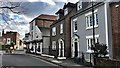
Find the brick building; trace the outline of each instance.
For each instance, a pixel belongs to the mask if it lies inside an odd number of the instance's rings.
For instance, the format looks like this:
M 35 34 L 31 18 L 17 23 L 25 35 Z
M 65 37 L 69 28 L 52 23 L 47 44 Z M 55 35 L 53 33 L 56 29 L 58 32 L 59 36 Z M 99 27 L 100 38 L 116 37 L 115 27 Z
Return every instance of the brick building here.
M 114 2 L 110 4 L 111 8 L 111 23 L 112 27 L 111 25 L 112 29 L 112 55 L 113 59 L 115 59 L 120 60 L 120 44 L 119 46 L 120 40 L 120 2 L 115 2 L 117 3 Z
M 2 35 L 2 39 L 3 37 L 6 41 L 5 40 L 5 45 L 9 45 L 14 44 L 14 48 L 16 49 L 17 47 L 19 50 L 19 43 L 20 45 L 19 41 L 20 42 L 19 36 L 21 35 L 17 32 L 7 31 L 5 34 L 3 29 Z
M 27 47 L 28 49 L 26 50 L 30 50 L 31 53 L 43 54 L 41 53 L 48 54 L 49 53 L 50 39 L 50 25 L 56 20 L 56 16 L 52 15 L 42 14 L 40 15 L 34 19 L 30 22 L 30 31 L 29 42 L 29 46 L 28 43 L 27 44 L 28 46 Z
M 51 25 L 51 31 L 50 29 L 51 38 L 49 39 L 51 39 L 50 43 L 51 47 L 50 45 L 50 52 L 52 56 L 53 54 L 56 58 L 61 59 L 65 59 L 70 57 L 71 55 L 71 46 L 70 48 L 71 43 L 70 34 L 71 34 L 70 27 L 71 27 L 70 22 L 70 18 L 76 11 L 76 6 L 75 8 L 76 4 L 70 3 L 69 1 L 69 3 L 64 5 L 63 8 L 64 9 L 59 9 L 56 13 L 56 14 L 58 17 L 56 21 Z

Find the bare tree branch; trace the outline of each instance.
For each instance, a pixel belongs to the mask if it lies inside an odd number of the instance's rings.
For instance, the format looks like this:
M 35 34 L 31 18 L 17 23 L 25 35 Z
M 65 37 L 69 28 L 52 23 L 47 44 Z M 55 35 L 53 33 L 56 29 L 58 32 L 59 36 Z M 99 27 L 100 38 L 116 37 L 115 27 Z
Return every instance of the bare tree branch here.
M 7 6 L 9 5 L 1 6 L 0 5 L 0 9 L 8 9 L 12 12 L 17 14 L 22 12 L 24 11 L 16 11 L 13 9 L 20 7 L 20 6 L 22 2 L 16 3 L 18 4 L 14 4 L 11 2 L 7 2 L 11 5 Z

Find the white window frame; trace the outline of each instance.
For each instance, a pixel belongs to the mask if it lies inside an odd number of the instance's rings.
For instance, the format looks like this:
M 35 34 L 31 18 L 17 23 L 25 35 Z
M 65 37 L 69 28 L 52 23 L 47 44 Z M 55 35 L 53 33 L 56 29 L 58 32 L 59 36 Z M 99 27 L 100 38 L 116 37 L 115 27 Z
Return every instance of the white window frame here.
M 77 32 L 78 30 L 78 26 L 76 31 L 75 27 L 75 23 L 77 23 L 77 27 L 78 25 L 77 18 L 73 19 L 73 20 L 74 32 Z
M 53 27 L 52 30 L 52 36 L 55 36 L 56 34 L 56 27 Z
M 88 12 L 90 13 L 85 14 L 86 25 L 86 29 L 92 29 L 93 28 L 93 24 L 91 27 L 90 23 L 92 21 L 93 23 L 92 19 L 90 22 L 90 17 L 92 16 L 92 12 Z M 98 27 L 98 23 L 99 23 L 98 18 L 98 14 L 97 11 L 98 13 L 98 9 L 97 8 L 94 12 L 94 19 L 95 17 L 94 21 L 95 25 L 94 26 L 95 28 Z M 97 13 L 97 17 L 96 16 Z M 97 21 L 98 21 L 98 22 L 97 22 Z
M 90 35 L 90 36 L 86 36 L 86 41 L 87 41 L 87 52 L 93 51 L 91 50 L 91 45 L 93 44 L 91 43 L 91 39 L 93 39 L 93 35 Z M 99 39 L 99 34 L 98 35 L 95 35 L 95 41 L 97 43 Z M 89 48 L 88 45 L 90 46 L 90 49 Z M 88 41 L 90 41 L 88 42 Z M 88 44 L 89 43 L 89 44 Z
M 65 8 L 64 11 L 64 15 L 67 15 L 68 13 L 68 8 Z
M 11 38 L 7 38 L 7 42 L 5 43 L 10 44 L 11 42 Z
M 56 41 L 52 41 L 52 50 L 56 50 Z
M 60 27 L 60 34 L 64 33 L 63 32 L 63 24 L 61 22 Z

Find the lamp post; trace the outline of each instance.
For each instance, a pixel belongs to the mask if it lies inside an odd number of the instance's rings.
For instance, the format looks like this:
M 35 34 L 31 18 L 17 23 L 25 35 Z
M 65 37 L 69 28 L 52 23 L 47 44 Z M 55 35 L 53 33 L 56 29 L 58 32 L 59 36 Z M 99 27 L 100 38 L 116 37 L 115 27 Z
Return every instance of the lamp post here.
M 95 46 L 95 25 L 94 27 L 95 23 L 95 22 L 94 18 L 95 20 L 94 16 L 94 1 L 92 0 L 92 20 L 93 24 L 92 22 L 93 26 L 93 41 L 92 48 L 96 47 Z M 94 65 L 96 65 L 95 54 L 95 50 L 93 49 L 94 50 L 93 53 L 93 57 Z

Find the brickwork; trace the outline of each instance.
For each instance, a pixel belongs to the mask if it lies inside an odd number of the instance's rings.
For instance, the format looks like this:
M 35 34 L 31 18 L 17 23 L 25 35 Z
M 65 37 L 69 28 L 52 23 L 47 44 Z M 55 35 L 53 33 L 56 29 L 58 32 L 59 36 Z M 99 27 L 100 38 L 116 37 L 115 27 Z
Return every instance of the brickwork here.
M 120 3 L 112 3 L 111 6 L 111 17 L 112 21 L 111 19 L 112 23 L 112 38 L 113 42 L 112 43 L 113 55 L 113 59 L 119 59 L 120 61 L 120 7 L 119 6 L 117 7 L 115 6 L 119 4 L 120 6 Z

